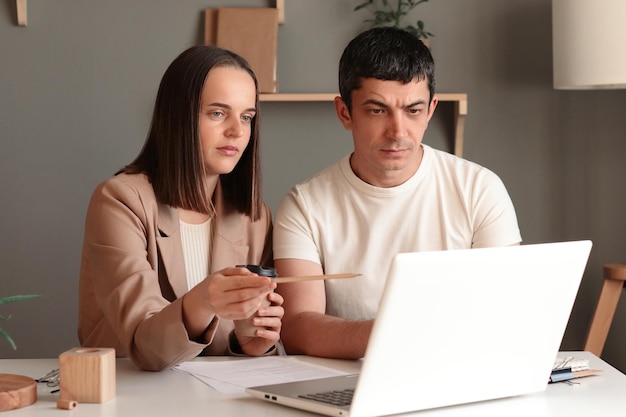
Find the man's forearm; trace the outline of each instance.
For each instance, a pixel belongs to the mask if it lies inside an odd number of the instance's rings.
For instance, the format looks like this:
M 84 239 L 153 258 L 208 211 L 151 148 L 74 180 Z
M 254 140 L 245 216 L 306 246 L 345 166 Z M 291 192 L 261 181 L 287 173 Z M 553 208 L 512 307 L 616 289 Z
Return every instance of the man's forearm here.
M 349 321 L 334 317 L 312 312 L 304 312 L 284 321 L 282 339 L 288 353 L 308 355 L 322 357 L 350 359 L 358 359 L 364 356 L 372 327 L 373 321 Z

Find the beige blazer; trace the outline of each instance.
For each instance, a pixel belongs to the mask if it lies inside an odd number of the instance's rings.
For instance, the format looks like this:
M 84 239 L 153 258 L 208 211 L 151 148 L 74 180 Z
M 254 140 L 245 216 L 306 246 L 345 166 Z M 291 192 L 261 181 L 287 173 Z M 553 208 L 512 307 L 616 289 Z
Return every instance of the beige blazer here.
M 230 353 L 228 338 L 234 322 L 215 317 L 205 332 L 203 342 L 190 341 L 182 320 L 182 297 L 187 291 L 187 284 L 177 210 L 157 202 L 151 185 L 145 175 L 120 174 L 100 184 L 93 193 L 87 212 L 80 273 L 78 336 L 82 347 L 113 347 L 119 357 L 129 356 L 138 367 L 148 370 L 162 370 L 202 354 L 225 355 Z M 271 215 L 266 205 L 261 220 L 252 223 L 250 218 L 224 206 L 219 183 L 215 195 L 216 216 L 214 223 L 210 272 L 239 264 L 271 265 Z

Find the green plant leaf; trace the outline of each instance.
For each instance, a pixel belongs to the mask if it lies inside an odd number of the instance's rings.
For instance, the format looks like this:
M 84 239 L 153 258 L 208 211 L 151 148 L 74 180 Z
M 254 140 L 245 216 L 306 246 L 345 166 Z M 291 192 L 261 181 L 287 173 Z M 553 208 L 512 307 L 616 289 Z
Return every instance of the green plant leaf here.
M 11 346 L 14 351 L 15 349 L 16 351 L 17 347 L 13 340 L 7 332 L 0 328 L 0 335 L 2 335 L 8 342 Z
M 11 296 L 0 298 L 0 304 L 2 304 L 21 301 L 38 298 L 41 296 L 39 295 L 14 295 L 16 296 Z
M 28 300 L 38 298 L 41 296 L 39 295 L 16 295 L 0 298 L 0 304 L 3 304 Z M 11 346 L 14 351 L 18 348 L 15 343 L 8 333 L 4 330 L 0 328 L 0 336 L 4 337 Z M 0 320 L 7 320 L 11 318 L 11 315 L 5 316 L 0 315 Z
M 364 1 L 363 1 L 354 8 L 355 11 L 372 6 L 375 10 L 372 11 L 374 18 L 364 20 L 365 23 L 369 23 L 372 27 L 391 26 L 403 29 L 417 37 L 425 39 L 434 36 L 431 32 L 426 31 L 424 27 L 424 22 L 420 20 L 417 21 L 417 26 L 408 25 L 404 27 L 400 26 L 402 20 L 413 8 L 430 0 L 396 0 L 395 2 L 388 0 L 368 0 Z
M 361 4 L 356 6 L 354 9 L 354 11 L 357 11 L 366 7 L 372 4 L 374 0 L 368 0 Z

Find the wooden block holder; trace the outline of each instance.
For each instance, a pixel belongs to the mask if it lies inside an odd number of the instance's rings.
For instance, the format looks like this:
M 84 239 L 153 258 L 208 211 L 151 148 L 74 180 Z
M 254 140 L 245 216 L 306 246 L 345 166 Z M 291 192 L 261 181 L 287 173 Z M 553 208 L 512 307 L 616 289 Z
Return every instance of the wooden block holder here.
M 115 396 L 116 379 L 115 364 L 115 350 L 110 348 L 75 348 L 62 353 L 59 357 L 60 381 L 60 392 L 59 399 L 65 401 L 74 401 L 80 403 L 104 403 Z
M 27 376 L 8 374 L 0 374 L 0 412 L 21 408 L 31 405 L 37 401 L 37 389 L 35 380 Z

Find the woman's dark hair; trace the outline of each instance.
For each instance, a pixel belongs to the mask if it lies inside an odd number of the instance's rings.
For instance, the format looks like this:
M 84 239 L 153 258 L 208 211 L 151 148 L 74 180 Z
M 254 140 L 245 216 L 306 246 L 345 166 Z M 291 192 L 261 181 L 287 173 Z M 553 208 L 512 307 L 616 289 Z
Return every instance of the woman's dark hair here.
M 404 30 L 392 27 L 378 27 L 367 30 L 358 35 L 346 46 L 339 63 L 339 91 L 342 99 L 350 112 L 352 107 L 351 95 L 353 91 L 361 88 L 363 78 L 369 78 L 391 81 L 400 81 L 406 84 L 416 79 L 420 81 L 427 79 L 431 102 L 435 92 L 434 61 L 429 50 L 420 39 Z
M 205 188 L 205 168 L 198 129 L 202 92 L 209 71 L 216 67 L 233 67 L 248 72 L 254 81 L 256 89 L 255 105 L 257 112 L 252 121 L 250 141 L 232 172 L 219 176 L 226 205 L 256 220 L 260 218 L 262 207 L 261 184 L 259 154 L 259 98 L 257 78 L 245 59 L 230 51 L 212 46 L 194 46 L 181 53 L 169 66 L 162 78 L 157 95 L 149 133 L 143 148 L 135 160 L 117 173 L 143 173 L 148 176 L 158 201 L 173 207 L 209 214 L 213 213 L 212 197 Z

